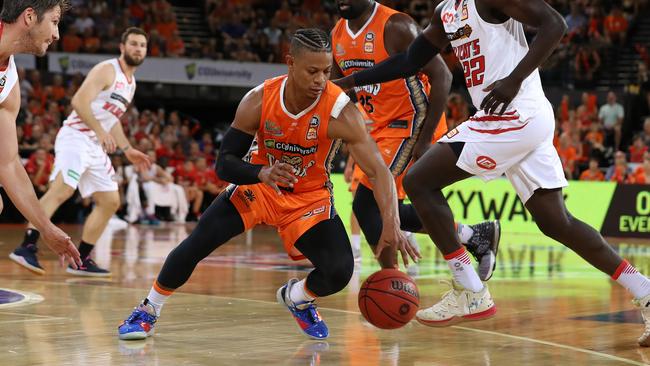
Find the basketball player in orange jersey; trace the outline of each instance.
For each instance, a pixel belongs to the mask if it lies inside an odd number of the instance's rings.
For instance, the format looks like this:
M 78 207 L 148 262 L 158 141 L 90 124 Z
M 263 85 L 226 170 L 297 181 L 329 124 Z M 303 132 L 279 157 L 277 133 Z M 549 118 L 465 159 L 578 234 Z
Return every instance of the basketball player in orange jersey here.
M 349 240 L 344 227 L 334 208 L 332 188 L 329 176 L 331 162 L 342 140 L 361 167 L 374 182 L 376 199 L 383 219 L 383 228 L 377 252 L 389 247 L 397 247 L 406 263 L 408 255 L 415 260 L 420 255 L 410 248 L 401 232 L 394 180 L 366 129 L 360 112 L 340 88 L 328 81 L 332 67 L 331 43 L 327 34 L 319 29 L 302 29 L 295 32 L 287 60 L 289 74 L 268 80 L 248 93 L 240 102 L 234 121 L 224 137 L 217 162 L 218 176 L 233 184 L 214 201 L 202 216 L 192 234 L 170 253 L 148 296 L 118 328 L 120 339 L 142 339 L 151 334 L 161 308 L 168 297 L 188 280 L 197 263 L 231 238 L 262 223 L 276 226 L 286 251 L 293 259 L 308 258 L 315 267 L 304 280 L 292 279 L 277 291 L 278 302 L 287 307 L 304 333 L 310 338 L 325 339 L 330 332 L 314 306 L 315 298 L 331 295 L 343 289 L 351 278 L 354 266 Z M 256 136 L 259 150 L 252 155 L 250 163 L 243 160 Z
M 405 178 L 404 184 L 430 236 L 444 255 L 453 274 L 452 289 L 434 306 L 418 311 L 416 317 L 423 325 L 446 326 L 462 321 L 486 319 L 497 311 L 486 285 L 481 282 L 453 230 L 453 215 L 442 193 L 442 188 L 474 175 L 488 182 L 505 174 L 531 214 L 542 233 L 572 249 L 584 259 L 630 291 L 645 320 L 645 331 L 638 341 L 641 346 L 650 346 L 650 280 L 617 254 L 598 232 L 570 214 L 565 206 L 562 190 L 567 184 L 560 159 L 553 145 L 555 120 L 552 106 L 545 97 L 538 68 L 552 52 L 566 32 L 567 26 L 562 16 L 543 0 L 444 0 L 437 7 L 429 26 L 409 46 L 407 51 L 394 55 L 380 64 L 339 81 L 346 88 L 383 82 L 414 75 L 443 49 L 451 44 L 465 71 L 465 81 L 474 105 L 479 111 L 469 120 L 448 133 L 416 162 Z M 538 29 L 537 35 L 528 47 L 523 24 Z
M 135 71 L 146 57 L 147 36 L 143 29 L 130 27 L 123 32 L 120 44 L 121 56 L 101 62 L 92 68 L 71 101 L 73 111 L 64 122 L 56 137 L 55 146 L 55 160 L 48 190 L 40 199 L 40 204 L 48 215 L 52 216 L 56 211 L 78 188 L 82 197 L 93 197 L 94 206 L 84 225 L 79 250 L 82 261 L 81 268 L 67 268 L 68 273 L 79 276 L 102 277 L 110 276 L 110 271 L 97 266 L 90 254 L 112 216 L 120 206 L 118 186 L 114 178 L 115 172 L 108 154 L 114 152 L 117 145 L 128 159 L 140 172 L 150 168 L 151 162 L 147 155 L 133 148 L 124 133 L 120 120 L 133 99 L 136 88 Z M 40 233 L 32 225 L 28 225 L 23 242 L 9 257 L 16 263 L 37 274 L 45 274 L 37 259 L 37 243 Z
M 62 265 L 65 260 L 74 268 L 81 264 L 79 253 L 68 235 L 53 225 L 39 203 L 30 180 L 21 162 L 18 152 L 15 123 L 20 107 L 20 90 L 18 76 L 13 54 L 26 53 L 41 56 L 45 55 L 49 45 L 59 39 L 58 25 L 63 12 L 70 7 L 67 0 L 13 0 L 3 2 L 0 27 L 0 135 L 2 139 L 0 146 L 0 183 L 21 213 L 40 230 L 47 246 L 60 257 Z M 3 206 L 0 199 L 0 212 Z
M 414 207 L 401 203 L 406 197 L 402 182 L 412 157 L 416 159 L 424 154 L 431 144 L 439 139 L 448 130 L 444 113 L 447 94 L 451 85 L 451 74 L 440 56 L 434 58 L 422 69 L 423 73 L 403 79 L 355 88 L 355 95 L 363 106 L 372 123 L 370 127 L 371 135 L 376 142 L 385 162 L 395 177 L 398 195 L 401 225 L 411 240 L 415 240 L 409 232 L 421 232 L 423 227 Z M 405 51 L 410 43 L 418 34 L 419 28 L 411 17 L 371 0 L 336 0 L 341 18 L 332 30 L 333 53 L 335 64 L 331 79 L 337 79 L 380 63 L 391 55 Z M 457 224 L 459 238 L 478 261 L 479 275 L 485 281 L 491 277 L 495 267 L 500 233 L 499 221 L 490 221 L 471 226 Z M 372 247 L 376 247 L 381 231 L 381 221 L 369 179 L 356 168 L 352 180 L 359 180 L 353 203 L 353 210 L 368 242 Z M 394 263 L 394 254 L 386 252 L 380 259 L 381 267 L 387 267 Z

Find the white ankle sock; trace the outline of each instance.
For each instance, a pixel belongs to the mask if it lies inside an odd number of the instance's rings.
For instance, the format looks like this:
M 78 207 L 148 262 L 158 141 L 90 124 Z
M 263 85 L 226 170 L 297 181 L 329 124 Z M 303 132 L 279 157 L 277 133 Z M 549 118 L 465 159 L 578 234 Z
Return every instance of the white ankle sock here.
M 474 231 L 469 225 L 465 225 L 461 223 L 457 223 L 457 232 L 461 243 L 465 244 L 469 241 L 472 236 L 474 232 Z
M 359 234 L 352 234 L 350 240 L 351 238 L 351 246 L 353 250 L 359 250 L 360 248 L 361 235 Z
M 167 299 L 171 296 L 172 292 L 161 289 L 154 283 L 147 297 L 148 303 L 152 305 L 156 313 L 156 316 L 160 316 L 161 310 L 163 306 Z
M 469 255 L 464 247 L 462 247 L 458 250 L 445 256 L 444 257 L 447 262 L 455 280 L 466 289 L 473 292 L 478 292 L 482 290 L 484 286 L 471 263 Z
M 306 279 L 303 279 L 293 285 L 290 290 L 289 297 L 294 304 L 299 304 L 301 303 L 313 301 L 315 298 L 310 295 L 305 287 Z
M 646 277 L 638 272 L 627 260 L 623 260 L 612 277 L 616 281 L 623 286 L 630 292 L 631 292 L 636 299 L 642 298 L 650 294 L 650 280 Z

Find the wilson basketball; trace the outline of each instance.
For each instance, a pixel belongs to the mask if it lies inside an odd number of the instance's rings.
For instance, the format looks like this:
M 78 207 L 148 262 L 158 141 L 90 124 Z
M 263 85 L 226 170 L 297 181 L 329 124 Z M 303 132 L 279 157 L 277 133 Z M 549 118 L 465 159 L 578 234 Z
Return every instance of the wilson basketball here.
M 358 302 L 360 310 L 366 320 L 375 326 L 382 329 L 393 329 L 400 328 L 411 320 L 415 315 L 419 306 L 419 294 L 417 286 L 413 280 L 407 275 L 399 270 L 391 269 L 383 269 L 369 276 L 363 283 L 358 296 Z

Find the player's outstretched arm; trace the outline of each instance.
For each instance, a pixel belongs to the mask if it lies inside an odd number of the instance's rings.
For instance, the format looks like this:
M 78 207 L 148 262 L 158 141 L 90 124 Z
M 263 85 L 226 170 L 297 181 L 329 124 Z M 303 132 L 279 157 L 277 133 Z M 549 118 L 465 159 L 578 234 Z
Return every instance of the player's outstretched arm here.
M 262 107 L 263 86 L 261 85 L 246 94 L 237 108 L 235 119 L 226 133 L 222 141 L 216 166 L 218 176 L 226 182 L 241 185 L 254 184 L 262 182 L 272 187 L 277 193 L 281 194 L 278 183 L 291 187 L 298 180 L 293 173 L 293 167 L 285 163 L 276 162 L 273 166 L 268 166 L 251 164 L 242 160 L 249 150 L 259 127 Z
M 490 92 L 481 103 L 481 108 L 489 114 L 495 113 L 500 104 L 504 104 L 498 113 L 503 113 L 517 94 L 523 81 L 549 57 L 557 46 L 567 29 L 566 23 L 561 15 L 543 0 L 477 0 L 477 4 L 481 3 L 489 10 L 493 10 L 522 23 L 538 29 L 537 35 L 529 46 L 529 51 L 507 78 L 497 81 L 484 89 Z
M 438 6 L 430 24 L 422 34 L 418 35 L 410 45 L 406 51 L 393 55 L 387 59 L 371 68 L 360 71 L 341 79 L 335 81 L 337 85 L 347 90 L 353 87 L 386 82 L 414 75 L 444 48 L 449 42 L 446 37 L 440 16 L 440 12 L 442 8 L 442 4 Z
M 400 228 L 400 224 L 396 189 L 393 176 L 385 165 L 374 141 L 367 132 L 361 113 L 353 104 L 348 103 L 337 118 L 330 122 L 328 130 L 328 137 L 334 139 L 341 139 L 346 143 L 354 160 L 373 183 L 373 193 L 378 205 L 382 219 L 383 227 L 380 239 L 375 254 L 378 258 L 382 251 L 391 247 L 400 251 L 405 265 L 408 265 L 408 256 L 417 261 L 420 256 L 418 252 L 409 245 Z
M 68 235 L 52 224 L 40 205 L 30 180 L 20 160 L 17 143 L 15 122 L 20 104 L 20 87 L 15 85 L 7 98 L 0 107 L 0 135 L 3 139 L 0 145 L 0 181 L 11 200 L 21 213 L 40 231 L 45 242 L 61 259 L 65 259 L 74 267 L 81 264 L 79 253 Z
M 103 129 L 100 122 L 96 119 L 92 111 L 91 104 L 97 97 L 101 91 L 111 86 L 115 78 L 115 69 L 109 64 L 102 64 L 92 68 L 86 77 L 79 89 L 72 98 L 71 103 L 72 107 L 76 111 L 80 118 L 88 127 L 94 131 L 103 149 L 108 153 L 113 153 L 117 146 L 114 137 Z
M 433 135 L 444 112 L 446 107 L 448 94 L 451 87 L 453 77 L 451 73 L 440 55 L 436 55 L 420 70 L 428 76 L 431 86 L 429 94 L 426 118 L 417 138 L 417 142 L 413 150 L 413 159 L 416 160 L 424 154 L 430 145 Z M 389 55 L 395 55 L 407 51 L 409 46 L 421 32 L 417 23 L 408 15 L 401 13 L 396 13 L 389 18 L 384 29 L 384 39 L 385 47 Z

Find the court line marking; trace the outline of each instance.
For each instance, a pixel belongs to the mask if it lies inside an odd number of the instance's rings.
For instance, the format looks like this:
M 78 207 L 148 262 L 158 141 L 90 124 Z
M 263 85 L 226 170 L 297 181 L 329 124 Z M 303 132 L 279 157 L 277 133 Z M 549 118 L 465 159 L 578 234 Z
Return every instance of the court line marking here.
M 487 334 L 528 342 L 565 349 L 590 355 L 605 358 L 610 360 L 632 365 L 647 366 L 648 364 L 625 358 L 587 349 L 537 339 L 523 336 L 519 336 L 498 332 L 460 326 L 449 326 L 451 328 L 478 333 Z M 208 297 L 226 300 L 250 302 L 265 304 L 278 304 L 276 301 L 272 301 L 232 297 L 216 295 L 198 294 L 182 292 L 176 292 L 175 295 Z M 361 315 L 361 313 L 356 311 L 322 307 L 318 309 L 336 312 L 357 315 Z M 104 289 L 124 290 L 135 291 L 147 291 L 142 289 L 134 288 L 104 287 Z M 70 285 L 65 283 L 45 281 L 38 282 L 47 282 L 59 285 Z M 90 284 L 85 283 L 77 285 L 86 286 L 95 286 Z
M 18 301 L 4 304 L 0 304 L 0 309 L 10 308 L 15 307 L 27 305 L 34 304 L 41 302 L 44 300 L 43 296 L 39 295 L 35 293 L 18 290 L 7 288 L 0 288 L 2 290 L 9 292 L 13 292 L 22 295 L 24 298 Z

